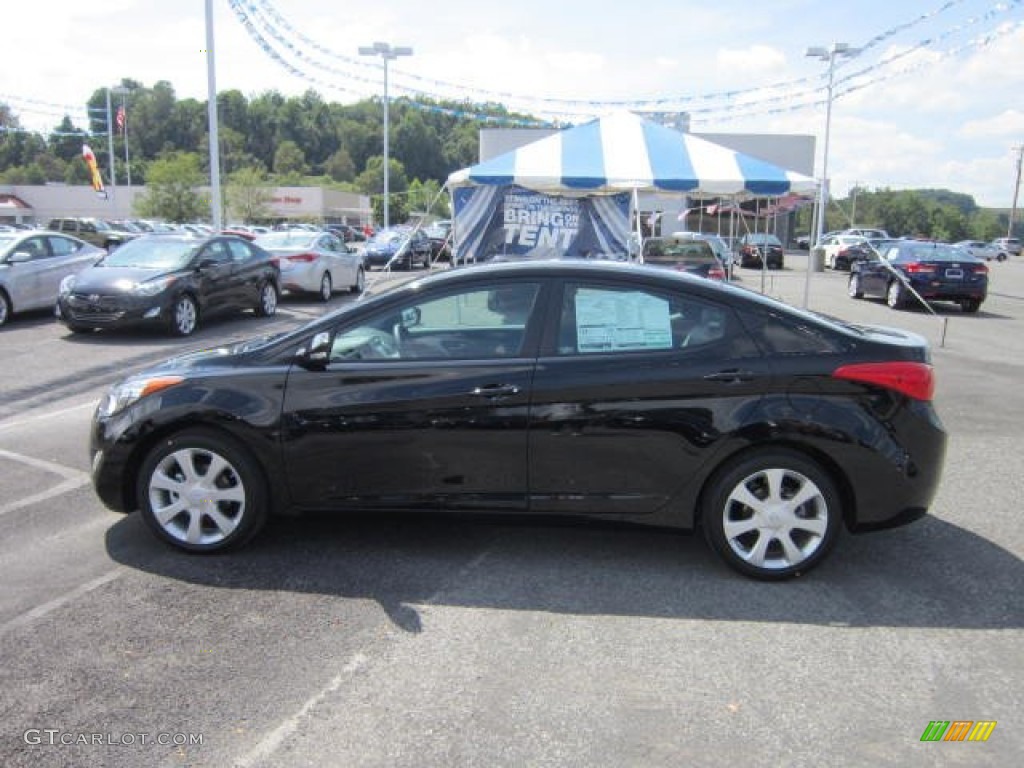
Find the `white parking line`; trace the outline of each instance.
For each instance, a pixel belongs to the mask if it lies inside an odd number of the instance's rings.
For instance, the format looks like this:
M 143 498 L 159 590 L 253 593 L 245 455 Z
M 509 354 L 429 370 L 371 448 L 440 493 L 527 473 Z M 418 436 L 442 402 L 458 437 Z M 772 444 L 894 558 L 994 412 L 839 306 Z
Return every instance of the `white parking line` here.
M 45 460 L 5 450 L 0 449 L 0 458 L 7 459 L 55 474 L 64 479 L 59 484 L 51 488 L 11 502 L 0 504 L 0 515 L 38 503 L 64 494 L 86 485 L 91 481 L 88 473 Z
M 65 594 L 44 603 L 0 625 L 0 635 L 28 624 L 39 619 L 70 602 L 120 577 L 126 573 L 127 569 L 120 567 L 85 583 Z
M 340 688 L 348 676 L 366 664 L 367 658 L 363 653 L 356 653 L 348 661 L 341 672 L 336 676 L 322 689 L 302 705 L 297 712 L 283 721 L 259 741 L 256 747 L 234 762 L 235 768 L 251 768 L 274 754 L 284 741 L 297 730 L 302 719 L 328 696 Z
M 96 407 L 96 399 L 92 400 L 62 409 L 45 411 L 41 413 L 16 421 L 11 421 L 0 423 L 0 431 L 13 429 L 42 420 L 53 418 L 86 409 L 91 410 Z

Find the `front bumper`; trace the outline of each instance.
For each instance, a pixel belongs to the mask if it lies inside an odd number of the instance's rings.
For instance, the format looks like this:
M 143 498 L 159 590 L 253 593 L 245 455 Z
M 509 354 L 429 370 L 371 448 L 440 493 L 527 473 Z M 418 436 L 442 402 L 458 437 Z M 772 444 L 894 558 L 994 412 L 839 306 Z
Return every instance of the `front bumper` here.
M 84 295 L 72 293 L 58 297 L 55 313 L 58 319 L 69 325 L 98 328 L 159 322 L 167 317 L 169 303 L 164 295 L 148 297 Z

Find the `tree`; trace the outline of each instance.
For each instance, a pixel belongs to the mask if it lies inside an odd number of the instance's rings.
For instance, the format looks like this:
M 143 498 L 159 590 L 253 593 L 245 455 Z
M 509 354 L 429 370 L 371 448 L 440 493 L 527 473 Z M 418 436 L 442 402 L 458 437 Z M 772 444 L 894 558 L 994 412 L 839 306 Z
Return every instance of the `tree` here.
M 147 186 L 145 194 L 137 199 L 135 205 L 136 211 L 143 216 L 159 218 L 178 223 L 182 223 L 208 217 L 210 213 L 208 200 L 204 200 L 196 190 L 204 181 L 200 168 L 199 156 L 195 153 L 171 152 L 165 154 L 149 165 L 147 173 Z
M 336 182 L 351 181 L 355 178 L 355 165 L 351 157 L 345 148 L 341 148 L 330 156 L 324 165 L 324 173 Z
M 243 222 L 249 223 L 266 219 L 270 217 L 271 211 L 269 205 L 271 198 L 271 191 L 267 188 L 264 173 L 259 169 L 254 167 L 240 168 L 230 175 L 227 193 L 229 211 Z
M 287 175 L 297 174 L 301 175 L 307 172 L 306 160 L 302 149 L 294 141 L 284 140 L 277 148 L 274 154 L 273 165 L 274 174 Z
M 394 158 L 389 158 L 389 223 L 404 222 L 408 217 L 409 208 L 405 193 L 409 185 L 402 164 Z M 383 156 L 375 156 L 368 161 L 366 170 L 356 178 L 356 186 L 363 193 L 371 196 L 374 216 L 377 221 L 383 221 Z

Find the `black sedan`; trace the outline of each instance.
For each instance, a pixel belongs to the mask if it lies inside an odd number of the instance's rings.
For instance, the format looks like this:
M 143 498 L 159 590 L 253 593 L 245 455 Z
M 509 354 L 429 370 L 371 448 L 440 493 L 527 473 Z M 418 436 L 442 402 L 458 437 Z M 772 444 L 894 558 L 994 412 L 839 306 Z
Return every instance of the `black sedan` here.
M 626 264 L 561 261 L 487 265 L 438 273 L 339 310 L 290 333 L 173 359 L 114 384 L 95 413 L 91 432 L 92 482 L 103 503 L 118 511 L 138 510 L 157 537 L 184 550 L 210 553 L 241 544 L 257 532 L 270 514 L 293 510 L 405 510 L 579 516 L 703 531 L 713 548 L 734 568 L 753 577 L 777 579 L 803 573 L 824 559 L 842 527 L 862 531 L 902 524 L 924 516 L 939 483 L 947 437 L 932 405 L 933 377 L 926 341 L 907 332 L 839 324 L 741 289 L 666 270 Z
M 275 314 L 280 288 L 280 270 L 270 253 L 240 237 L 228 236 L 195 237 L 185 234 L 144 236 L 122 246 L 94 266 L 63 281 L 57 301 L 57 316 L 72 332 L 87 332 L 95 329 L 145 323 L 161 325 L 174 335 L 187 336 L 194 332 L 202 314 L 252 308 L 258 316 L 267 316 Z
M 724 281 L 727 275 L 725 267 L 708 242 L 682 234 L 661 237 L 654 237 L 644 240 L 642 251 L 643 263 L 653 266 L 688 272 L 711 280 Z
M 988 266 L 957 246 L 927 241 L 902 240 L 892 242 L 881 251 L 875 251 L 866 259 L 852 263 L 847 293 L 853 298 L 883 297 L 891 308 L 899 309 L 918 301 L 946 301 L 958 303 L 964 312 L 976 313 L 987 296 Z
M 775 235 L 762 233 L 752 233 L 743 236 L 739 242 L 739 259 L 741 267 L 752 268 L 782 269 L 784 265 L 784 249 L 782 243 Z

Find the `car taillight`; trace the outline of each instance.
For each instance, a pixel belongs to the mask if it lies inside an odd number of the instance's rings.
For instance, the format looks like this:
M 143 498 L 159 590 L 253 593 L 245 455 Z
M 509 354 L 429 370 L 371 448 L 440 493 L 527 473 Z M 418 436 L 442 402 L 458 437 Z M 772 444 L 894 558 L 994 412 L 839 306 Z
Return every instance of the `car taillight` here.
M 936 272 L 936 268 L 934 265 L 916 262 L 904 265 L 904 270 L 910 274 L 931 274 Z
M 313 254 L 305 253 L 303 254 L 299 254 L 291 255 L 287 257 L 288 261 L 294 262 L 305 263 L 310 263 L 316 260 L 316 256 Z
M 726 275 L 724 269 L 717 267 L 711 267 L 709 269 L 707 277 L 713 280 L 725 280 Z
M 973 272 L 976 274 L 988 274 L 989 270 L 988 266 L 984 264 L 980 264 L 973 267 Z
M 934 394 L 934 375 L 932 366 L 925 363 L 901 361 L 850 364 L 842 366 L 834 371 L 832 376 L 841 379 L 876 385 L 896 391 L 918 400 L 930 401 Z

